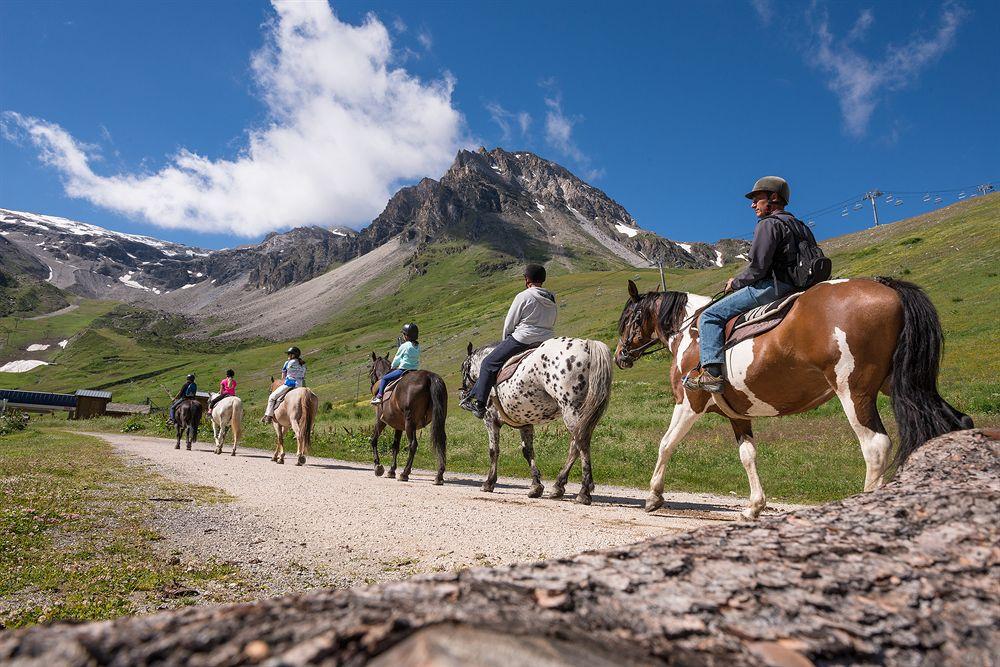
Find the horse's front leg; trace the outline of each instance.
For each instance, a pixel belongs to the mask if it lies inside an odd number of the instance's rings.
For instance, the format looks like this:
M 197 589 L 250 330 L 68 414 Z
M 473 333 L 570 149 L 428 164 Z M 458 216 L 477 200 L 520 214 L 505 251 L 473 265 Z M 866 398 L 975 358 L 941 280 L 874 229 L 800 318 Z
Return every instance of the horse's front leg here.
M 484 420 L 488 432 L 489 446 L 490 465 L 487 478 L 480 489 L 485 492 L 493 492 L 497 478 L 498 472 L 498 462 L 500 447 L 500 430 L 502 425 L 494 409 L 490 408 Z
M 413 421 L 412 416 L 408 413 L 406 417 L 405 430 L 408 442 L 408 454 L 406 466 L 399 477 L 399 481 L 408 481 L 411 472 L 414 459 L 418 444 L 416 434 L 416 427 Z
M 667 431 L 661 439 L 657 462 L 650 483 L 650 493 L 645 505 L 645 510 L 650 513 L 663 505 L 663 491 L 665 470 L 670 458 L 681 440 L 687 433 L 700 416 L 688 403 L 686 398 L 680 403 L 675 405 L 670 424 Z
M 223 443 L 226 431 L 219 425 L 213 419 L 211 423 L 213 431 L 213 438 L 216 444 L 215 453 L 220 456 L 222 452 Z
M 533 443 L 534 430 L 533 425 L 527 425 L 519 428 L 522 445 L 522 454 L 529 465 L 532 479 L 532 486 L 528 496 L 532 498 L 540 497 L 543 493 L 544 487 L 541 481 L 541 476 L 536 464 Z
M 756 452 L 750 420 L 734 420 L 730 419 L 739 448 L 740 459 L 747 473 L 750 489 L 749 505 L 741 513 L 743 517 L 749 520 L 755 520 L 766 505 L 766 497 L 756 469 Z
M 374 470 L 376 476 L 382 476 L 384 472 L 384 468 L 380 462 L 378 450 L 378 441 L 386 425 L 380 419 L 376 418 L 376 420 L 370 442 L 372 450 Z
M 403 431 L 398 429 L 394 429 L 394 436 L 391 448 L 391 456 L 392 458 L 390 468 L 386 476 L 388 478 L 395 478 L 398 460 L 398 456 L 400 448 L 401 439 Z

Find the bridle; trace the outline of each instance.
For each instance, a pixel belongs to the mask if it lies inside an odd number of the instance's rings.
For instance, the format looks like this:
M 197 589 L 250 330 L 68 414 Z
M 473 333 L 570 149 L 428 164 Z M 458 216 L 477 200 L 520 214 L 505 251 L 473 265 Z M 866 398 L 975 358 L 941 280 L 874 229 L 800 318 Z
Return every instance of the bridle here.
M 635 348 L 628 348 L 623 340 L 620 341 L 621 354 L 624 359 L 631 363 L 633 363 L 643 357 L 657 352 L 667 347 L 660 342 L 659 337 L 655 337 L 646 343 Z M 623 330 L 630 330 L 634 327 L 640 325 L 644 314 L 644 310 L 640 303 L 636 302 L 634 310 L 625 326 Z

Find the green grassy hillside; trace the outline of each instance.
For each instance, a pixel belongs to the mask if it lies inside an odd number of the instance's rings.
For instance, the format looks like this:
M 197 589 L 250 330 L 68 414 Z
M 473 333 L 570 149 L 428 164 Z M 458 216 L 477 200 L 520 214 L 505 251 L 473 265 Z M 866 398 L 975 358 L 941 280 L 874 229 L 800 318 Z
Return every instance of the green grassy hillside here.
M 213 351 L 210 344 L 195 346 L 142 342 L 93 323 L 110 305 L 89 303 L 70 314 L 36 322 L 20 321 L 11 343 L 20 346 L 78 335 L 64 351 L 56 350 L 46 359 L 54 364 L 25 374 L 0 374 L 0 386 L 52 390 L 108 386 L 117 400 L 166 402 L 166 388 L 176 390 L 186 372 L 196 371 L 202 386 L 215 386 L 226 368 L 235 368 L 242 396 L 250 401 L 252 418 L 260 414 L 269 376 L 277 372 L 289 341 L 302 347 L 308 366 L 308 383 L 328 406 L 318 426 L 317 453 L 364 459 L 368 456 L 364 433 L 371 424 L 366 368 L 369 353 L 391 351 L 401 323 L 415 320 L 422 329 L 422 365 L 443 375 L 454 397 L 466 344 L 497 340 L 508 303 L 521 286 L 516 269 L 482 278 L 475 267 L 489 258 L 490 251 L 472 246 L 453 253 L 444 248 L 421 276 L 400 283 L 394 292 L 373 302 L 360 298 L 328 323 L 300 337 L 295 331 L 279 332 L 284 344 L 247 343 Z M 942 394 L 981 423 L 1000 424 L 1000 368 L 993 346 L 1000 305 L 998 290 L 1000 195 L 966 201 L 917 218 L 827 241 L 837 276 L 893 275 L 924 285 L 941 314 L 947 341 L 941 380 Z M 803 416 L 757 422 L 761 475 L 769 495 L 794 500 L 819 500 L 847 495 L 861 488 L 864 461 L 836 401 Z M 616 371 L 613 401 L 595 437 L 595 475 L 599 483 L 646 484 L 657 446 L 669 420 L 672 399 L 665 385 L 669 364 L 666 353 L 659 353 L 627 371 Z M 658 282 L 656 271 L 629 270 L 554 275 L 547 285 L 557 293 L 560 303 L 559 334 L 603 339 L 614 348 L 617 318 L 625 301 L 626 278 L 636 279 L 642 289 L 654 289 Z M 746 482 L 726 423 L 706 416 L 682 445 L 668 472 L 667 488 L 746 493 Z M 483 427 L 453 402 L 449 422 L 449 468 L 483 471 L 487 462 Z M 712 295 L 741 267 L 734 264 L 712 270 L 670 270 L 666 287 Z M 536 442 L 544 474 L 550 480 L 565 457 L 566 435 L 554 425 L 541 430 Z M 505 473 L 526 474 L 514 437 L 506 434 L 501 465 Z M 264 445 L 268 433 L 251 427 L 249 440 Z M 419 462 L 431 463 L 429 448 L 421 447 Z

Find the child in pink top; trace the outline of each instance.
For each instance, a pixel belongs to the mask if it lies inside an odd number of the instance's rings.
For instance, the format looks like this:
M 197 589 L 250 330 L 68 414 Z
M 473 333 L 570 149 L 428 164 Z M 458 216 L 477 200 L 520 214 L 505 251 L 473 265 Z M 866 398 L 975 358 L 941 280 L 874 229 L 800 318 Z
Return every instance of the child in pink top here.
M 209 412 L 219 401 L 228 396 L 236 396 L 236 388 L 235 373 L 231 368 L 226 371 L 226 376 L 220 383 L 220 390 L 219 394 L 213 397 L 209 404 Z

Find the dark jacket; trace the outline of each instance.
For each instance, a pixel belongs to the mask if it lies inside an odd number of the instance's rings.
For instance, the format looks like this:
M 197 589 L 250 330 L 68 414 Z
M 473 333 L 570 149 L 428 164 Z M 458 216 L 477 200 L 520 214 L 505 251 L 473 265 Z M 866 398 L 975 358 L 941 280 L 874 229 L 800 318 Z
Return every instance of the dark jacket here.
M 788 225 L 795 225 L 800 235 L 815 242 L 812 232 L 807 226 L 786 211 L 780 211 L 758 221 L 749 252 L 749 266 L 733 279 L 733 289 L 739 289 L 768 278 L 790 285 L 794 282 L 789 274 L 789 267 L 794 266 L 797 256 L 797 248 Z
M 183 398 L 187 398 L 196 396 L 197 391 L 197 387 L 195 382 L 185 382 L 179 393 L 175 396 L 175 400 L 179 400 Z

